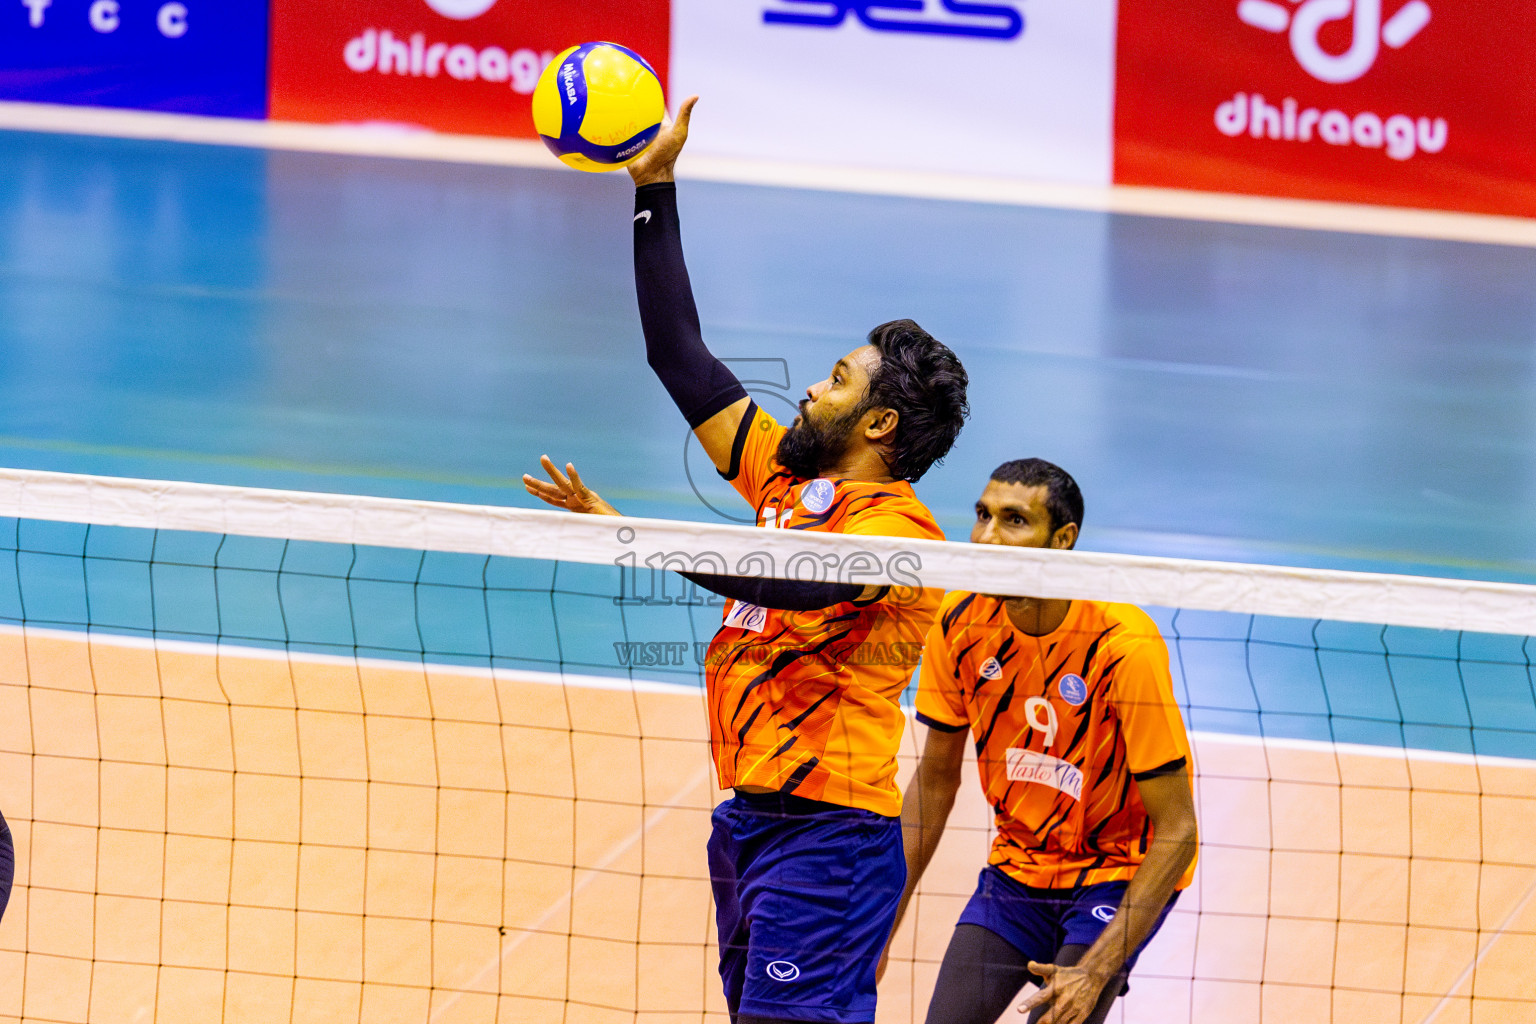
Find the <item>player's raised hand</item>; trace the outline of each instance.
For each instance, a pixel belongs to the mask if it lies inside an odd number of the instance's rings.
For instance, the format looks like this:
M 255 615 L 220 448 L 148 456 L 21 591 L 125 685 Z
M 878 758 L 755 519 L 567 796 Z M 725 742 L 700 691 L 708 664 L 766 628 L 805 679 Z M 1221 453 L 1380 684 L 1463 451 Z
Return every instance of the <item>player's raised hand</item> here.
M 555 507 L 578 513 L 618 516 L 623 515 L 584 484 L 572 463 L 567 463 L 565 473 L 561 472 L 547 454 L 540 457 L 541 465 L 550 478 L 550 482 L 542 481 L 528 474 L 523 475 L 522 480 L 528 492 Z
M 692 111 L 699 98 L 695 95 L 684 101 L 676 118 L 667 120 L 656 138 L 640 157 L 627 166 L 636 186 L 660 182 L 674 181 L 674 165 L 687 139 Z
M 1018 1005 L 1019 1013 L 1028 1013 L 1038 1007 L 1045 1006 L 1049 1009 L 1040 1019 L 1039 1024 L 1083 1024 L 1095 1008 L 1106 982 L 1080 967 L 1038 963 L 1031 961 L 1028 969 L 1045 980 L 1045 985 Z

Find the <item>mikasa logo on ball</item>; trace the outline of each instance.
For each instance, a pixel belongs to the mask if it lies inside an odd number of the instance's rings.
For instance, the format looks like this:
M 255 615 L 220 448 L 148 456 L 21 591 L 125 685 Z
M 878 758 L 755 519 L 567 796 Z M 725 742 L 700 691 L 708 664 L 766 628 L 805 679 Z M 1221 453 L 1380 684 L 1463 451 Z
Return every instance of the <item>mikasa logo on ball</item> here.
M 494 6 L 497 0 L 425 0 L 428 6 L 440 15 L 456 20 L 469 20 L 480 16 Z

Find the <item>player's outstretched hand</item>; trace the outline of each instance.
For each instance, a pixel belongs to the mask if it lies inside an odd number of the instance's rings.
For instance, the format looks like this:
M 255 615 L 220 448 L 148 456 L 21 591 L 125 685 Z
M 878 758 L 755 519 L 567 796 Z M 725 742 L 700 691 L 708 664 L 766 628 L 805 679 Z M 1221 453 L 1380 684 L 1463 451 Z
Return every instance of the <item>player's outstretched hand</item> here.
M 553 482 L 546 482 L 524 473 L 522 480 L 528 492 L 555 507 L 578 513 L 618 516 L 623 515 L 584 484 L 572 463 L 566 464 L 566 473 L 562 473 L 547 454 L 540 457 L 540 464 Z
M 1045 980 L 1045 985 L 1018 1005 L 1019 1013 L 1028 1013 L 1041 1005 L 1050 1007 L 1038 1024 L 1082 1024 L 1094 1010 L 1106 982 L 1080 967 L 1038 963 L 1031 961 L 1028 969 Z
M 636 187 L 652 183 L 674 181 L 674 165 L 687 139 L 692 110 L 700 97 L 693 96 L 684 101 L 675 120 L 669 118 L 656 138 L 640 157 L 627 166 Z

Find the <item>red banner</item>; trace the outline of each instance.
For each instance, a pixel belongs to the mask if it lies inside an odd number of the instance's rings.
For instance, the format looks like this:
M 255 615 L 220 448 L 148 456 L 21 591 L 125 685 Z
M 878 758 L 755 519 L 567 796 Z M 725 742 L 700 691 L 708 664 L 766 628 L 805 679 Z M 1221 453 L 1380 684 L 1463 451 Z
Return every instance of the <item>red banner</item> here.
M 1132 184 L 1536 216 L 1536 73 L 1536 4 L 1522 0 L 1267 0 L 1119 0 L 1115 182 Z
M 312 122 L 397 123 L 456 133 L 535 137 L 529 97 L 540 73 L 557 52 L 593 39 L 621 43 L 646 57 L 666 85 L 670 52 L 670 0 L 324 0 L 272 0 L 271 118 Z

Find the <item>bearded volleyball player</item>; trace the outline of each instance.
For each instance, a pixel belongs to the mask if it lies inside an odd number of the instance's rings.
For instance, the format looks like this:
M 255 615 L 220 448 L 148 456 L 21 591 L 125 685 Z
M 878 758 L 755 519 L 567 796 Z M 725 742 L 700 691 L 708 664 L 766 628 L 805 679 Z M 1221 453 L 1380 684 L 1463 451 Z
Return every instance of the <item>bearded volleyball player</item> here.
M 797 1022 L 864 1024 L 875 1019 L 877 961 L 893 924 L 905 874 L 895 758 L 905 722 L 899 701 L 914 664 L 869 664 L 855 652 L 874 649 L 917 651 L 941 600 L 933 591 L 833 582 L 787 581 L 689 574 L 689 578 L 730 599 L 706 664 L 712 748 L 720 786 L 735 794 L 715 809 L 708 858 L 716 904 L 723 987 L 734 1024 Z M 763 526 L 822 532 L 941 539 L 943 534 L 910 485 L 949 451 L 968 413 L 966 373 L 954 354 L 908 319 L 881 325 L 809 390 L 788 430 L 752 402 L 736 377 L 705 348 L 683 256 L 672 166 L 686 141 L 693 99 L 642 158 L 629 167 L 637 187 L 634 226 L 636 284 L 649 362 L 721 474 L 754 507 Z M 616 513 L 568 466 L 565 475 L 545 456 L 551 483 L 524 476 L 529 492 L 569 511 Z
M 1160 926 L 1193 872 L 1198 836 L 1189 773 L 1190 747 L 1172 689 L 1166 645 L 1151 619 L 1134 605 L 1011 597 L 948 593 L 925 645 L 916 716 L 929 729 L 903 811 L 908 872 L 897 923 L 938 844 L 959 786 L 967 741 L 974 741 L 983 790 L 995 811 L 996 837 L 974 894 L 959 919 L 939 970 L 926 1024 L 992 1024 L 1029 981 L 1041 985 L 1019 1008 L 1050 1024 L 1101 1024 L 1143 947 Z M 1042 459 L 1008 462 L 996 469 L 976 505 L 971 542 L 1071 549 L 1077 540 L 1083 513 L 1082 494 L 1068 473 Z

